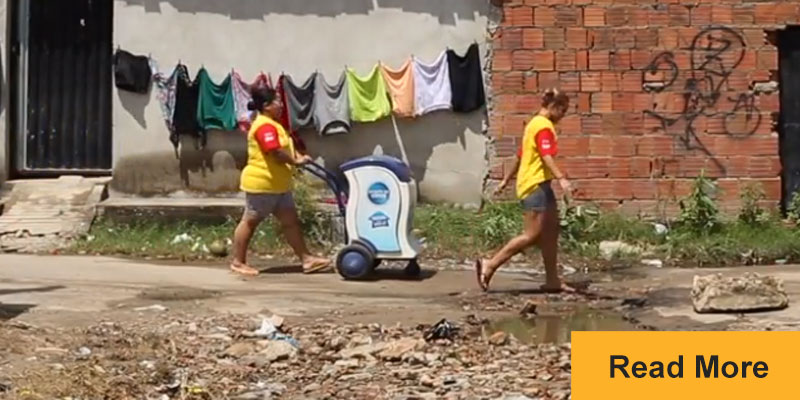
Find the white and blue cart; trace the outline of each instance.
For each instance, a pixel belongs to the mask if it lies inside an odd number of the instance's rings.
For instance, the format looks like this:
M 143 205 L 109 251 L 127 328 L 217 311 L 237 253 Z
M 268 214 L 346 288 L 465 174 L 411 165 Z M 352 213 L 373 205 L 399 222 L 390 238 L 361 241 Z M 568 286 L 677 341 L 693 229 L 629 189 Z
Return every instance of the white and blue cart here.
M 342 182 L 336 175 L 317 164 L 312 163 L 306 166 L 306 170 L 325 181 L 334 192 L 339 210 L 345 221 L 346 235 L 346 246 L 337 254 L 336 265 L 338 273 L 345 279 L 354 280 L 366 278 L 384 260 L 407 261 L 406 273 L 411 276 L 418 276 L 421 271 L 417 260 L 421 250 L 421 244 L 413 234 L 413 219 L 417 196 L 417 188 L 408 165 L 399 159 L 387 156 L 369 156 L 344 163 L 341 167 L 347 182 Z

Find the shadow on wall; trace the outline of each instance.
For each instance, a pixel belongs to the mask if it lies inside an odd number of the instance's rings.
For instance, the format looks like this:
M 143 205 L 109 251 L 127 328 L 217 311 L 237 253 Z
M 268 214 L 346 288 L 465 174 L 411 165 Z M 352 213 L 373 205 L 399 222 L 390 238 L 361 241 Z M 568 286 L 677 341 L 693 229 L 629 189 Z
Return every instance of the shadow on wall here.
M 204 195 L 225 194 L 238 191 L 240 171 L 246 163 L 246 144 L 244 134 L 240 132 L 209 131 L 206 147 L 200 148 L 197 138 L 190 136 L 182 136 L 178 151 L 165 151 L 124 157 L 118 160 L 114 168 L 111 189 L 122 193 L 149 196 L 168 195 L 180 191 L 199 192 Z M 164 141 L 168 140 L 165 132 Z
M 417 119 L 397 118 L 397 135 L 392 119 L 385 119 L 375 123 L 355 125 L 353 131 L 346 135 L 321 137 L 312 131 L 301 132 L 311 154 L 323 158 L 328 169 L 336 170 L 343 163 L 351 159 L 376 154 L 386 154 L 403 160 L 404 151 L 414 177 L 420 186 L 419 191 L 422 200 L 473 203 L 479 203 L 486 168 L 485 157 L 485 139 L 482 133 L 482 126 L 486 116 L 484 109 L 468 114 L 458 114 L 447 111 L 433 113 Z M 438 150 L 434 158 L 434 151 L 443 144 L 451 147 Z
M 145 116 L 145 110 L 151 100 L 150 90 L 147 95 L 144 95 L 123 90 L 115 90 L 123 107 L 137 122 L 143 129 L 147 129 L 147 124 Z
M 443 111 L 430 114 L 416 119 L 396 118 L 398 136 L 395 131 L 393 120 L 389 118 L 373 123 L 365 124 L 355 124 L 350 134 L 321 137 L 312 131 L 303 131 L 301 134 L 312 155 L 323 157 L 327 167 L 335 169 L 344 162 L 354 158 L 372 155 L 379 149 L 379 153 L 403 159 L 403 148 L 415 178 L 418 182 L 425 180 L 428 169 L 428 163 L 436 146 L 449 143 L 457 143 L 461 148 L 461 156 L 466 149 L 466 131 L 481 135 L 484 111 L 479 111 L 468 115 L 458 114 L 447 111 Z
M 185 188 L 210 192 L 232 192 L 238 190 L 240 174 L 247 162 L 246 137 L 244 133 L 236 131 L 234 132 L 216 131 L 209 133 L 207 143 L 204 148 L 199 148 L 196 138 L 185 136 L 181 138 L 181 144 L 179 154 L 179 168 L 181 182 Z
M 401 140 L 416 180 L 420 183 L 420 195 L 425 200 L 474 202 L 479 201 L 485 167 L 485 148 L 482 127 L 486 111 L 480 110 L 468 115 L 445 112 L 434 113 L 418 119 L 396 119 Z M 183 136 L 178 154 L 170 152 L 132 156 L 120 159 L 114 169 L 112 188 L 120 192 L 141 195 L 163 195 L 181 191 L 201 192 L 205 194 L 220 194 L 238 191 L 239 175 L 246 162 L 246 144 L 243 132 L 209 132 L 208 142 L 205 148 L 199 149 L 193 137 Z M 374 123 L 356 125 L 351 133 L 343 135 L 321 137 L 312 131 L 302 131 L 301 135 L 313 156 L 322 158 L 329 169 L 338 170 L 339 165 L 351 159 L 378 153 L 404 158 L 391 118 Z M 434 151 L 443 144 L 451 147 L 438 152 L 435 164 L 432 160 Z
M 169 4 L 180 12 L 195 13 L 210 13 L 226 15 L 233 19 L 247 20 L 249 19 L 262 20 L 266 14 L 276 14 L 313 15 L 332 17 L 343 14 L 367 14 L 374 10 L 377 2 L 378 8 L 401 9 L 407 12 L 430 14 L 437 17 L 440 23 L 454 25 L 460 19 L 473 20 L 478 16 L 488 15 L 490 5 L 488 0 L 299 0 L 268 1 L 252 0 L 123 0 L 126 4 L 143 6 L 147 12 L 161 12 L 160 3 L 165 2 Z

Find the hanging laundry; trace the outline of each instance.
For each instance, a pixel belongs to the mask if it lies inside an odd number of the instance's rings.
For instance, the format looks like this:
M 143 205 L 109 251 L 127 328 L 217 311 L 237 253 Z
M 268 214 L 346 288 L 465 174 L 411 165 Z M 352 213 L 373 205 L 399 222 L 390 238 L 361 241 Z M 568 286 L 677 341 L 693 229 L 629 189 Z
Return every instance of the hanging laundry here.
M 253 88 L 262 87 L 272 87 L 269 76 L 261 72 L 256 78 L 253 83 L 249 84 L 244 81 L 238 72 L 232 71 L 233 81 L 233 85 L 234 103 L 237 122 L 239 130 L 244 132 L 248 132 L 251 124 L 252 115 L 252 111 L 247 109 L 247 105 L 252 99 L 251 93 Z
M 352 120 L 358 122 L 372 122 L 390 115 L 392 110 L 390 101 L 386 91 L 386 87 L 379 67 L 376 65 L 369 74 L 363 78 L 359 77 L 353 69 L 348 68 L 346 72 L 348 85 L 351 116 Z
M 403 117 L 411 117 L 415 115 L 414 100 L 414 81 L 413 64 L 410 58 L 397 70 L 393 70 L 381 63 L 382 74 L 385 81 L 388 92 L 392 98 L 393 112 L 397 115 Z
M 207 131 L 213 129 L 231 131 L 236 128 L 236 119 L 233 93 L 232 76 L 229 74 L 222 83 L 216 84 L 212 81 L 207 71 L 203 67 L 198 73 L 199 97 L 197 111 L 197 120 L 202 130 Z
M 177 65 L 168 77 L 160 71 L 156 63 L 152 61 L 151 66 L 153 77 L 153 81 L 157 89 L 157 96 L 165 123 L 170 133 L 170 140 L 177 150 L 179 142 L 178 135 L 175 130 L 173 122 L 176 100 L 177 84 L 179 72 Z
M 237 125 L 240 130 L 245 131 L 245 127 L 250 123 L 251 113 L 247 106 L 252 99 L 250 92 L 246 87 L 239 73 L 234 71 L 232 74 L 232 83 L 233 87 L 234 103 Z
M 452 91 L 452 106 L 454 111 L 464 113 L 471 112 L 485 105 L 485 97 L 483 77 L 480 59 L 479 47 L 476 43 L 472 43 L 464 57 L 458 55 L 452 50 L 447 50 L 449 69 L 449 74 Z
M 297 86 L 289 75 L 285 77 L 284 86 L 286 101 L 285 105 L 288 110 L 290 130 L 296 132 L 312 124 L 313 120 L 314 102 L 314 92 L 317 73 L 313 73 L 302 85 Z
M 279 78 L 277 87 L 278 97 L 282 103 L 282 113 L 278 122 L 288 131 L 292 131 L 290 124 L 290 120 L 288 106 L 287 94 L 285 89 L 287 76 L 283 73 Z
M 173 114 L 173 129 L 175 133 L 173 144 L 177 145 L 178 140 L 177 135 L 192 135 L 201 138 L 201 145 L 205 145 L 205 136 L 198 124 L 196 115 L 197 114 L 199 95 L 199 89 L 197 77 L 194 81 L 190 81 L 188 69 L 185 65 L 179 64 L 176 68 L 176 87 L 175 102 Z
M 150 86 L 152 75 L 148 56 L 137 56 L 120 49 L 114 54 L 114 70 L 115 84 L 117 88 L 123 90 L 141 94 L 146 94 Z
M 413 59 L 414 71 L 415 101 L 416 115 L 420 116 L 438 110 L 446 110 L 452 108 L 452 91 L 449 76 L 447 52 L 442 52 L 440 56 L 431 64 L 426 64 L 415 58 Z
M 299 153 L 306 153 L 306 146 L 303 140 L 299 136 L 296 130 L 293 130 L 290 126 L 290 120 L 288 102 L 287 94 L 285 90 L 287 75 L 283 74 L 279 77 L 277 90 L 278 98 L 282 103 L 282 112 L 278 122 L 286 129 L 294 142 L 295 148 Z
M 321 72 L 316 75 L 315 92 L 315 97 L 314 120 L 317 131 L 322 135 L 330 135 L 344 133 L 348 133 L 351 127 L 350 120 L 350 110 L 347 83 L 347 73 L 342 73 L 338 82 L 334 85 L 329 85 Z

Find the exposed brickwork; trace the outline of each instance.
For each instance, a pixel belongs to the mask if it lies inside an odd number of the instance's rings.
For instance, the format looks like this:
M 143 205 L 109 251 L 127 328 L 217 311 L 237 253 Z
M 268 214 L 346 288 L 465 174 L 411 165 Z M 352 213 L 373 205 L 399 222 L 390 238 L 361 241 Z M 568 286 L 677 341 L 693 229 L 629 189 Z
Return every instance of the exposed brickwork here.
M 507 0 L 495 44 L 491 81 L 496 95 L 489 123 L 497 144 L 491 158 L 491 180 L 500 179 L 510 165 L 507 158 L 513 155 L 520 143 L 524 125 L 538 108 L 540 91 L 555 86 L 569 93 L 573 101 L 570 115 L 559 125 L 561 163 L 577 186 L 577 198 L 630 212 L 661 213 L 674 211 L 674 200 L 688 194 L 694 177 L 703 170 L 720 183 L 722 208 L 735 210 L 744 184 L 760 184 L 771 205 L 780 201 L 780 161 L 775 123 L 780 106 L 778 93 L 758 94 L 749 91 L 754 83 L 774 79 L 778 65 L 778 50 L 767 33 L 800 22 L 800 1 L 730 0 L 646 0 Z

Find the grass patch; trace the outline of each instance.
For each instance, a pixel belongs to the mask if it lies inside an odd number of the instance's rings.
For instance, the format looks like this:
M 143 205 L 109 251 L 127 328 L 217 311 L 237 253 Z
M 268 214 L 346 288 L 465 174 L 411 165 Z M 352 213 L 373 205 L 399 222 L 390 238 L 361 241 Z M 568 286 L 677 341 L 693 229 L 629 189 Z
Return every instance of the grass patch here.
M 156 258 L 190 260 L 213 258 L 208 251 L 211 244 L 218 241 L 226 245 L 230 250 L 230 243 L 238 220 L 230 219 L 220 225 L 187 220 L 141 219 L 131 223 L 122 223 L 98 218 L 94 223 L 88 235 L 74 242 L 68 251 L 77 254 L 112 255 L 141 258 Z M 303 230 L 306 236 L 309 246 L 318 250 L 331 244 L 328 242 L 331 235 L 330 223 L 317 208 L 314 202 L 311 188 L 306 177 L 300 175 L 293 194 Z M 269 219 L 259 226 L 251 242 L 250 251 L 258 255 L 283 255 L 290 254 L 290 250 L 283 240 L 276 222 Z
M 571 258 L 581 258 L 601 267 L 599 245 L 602 241 L 621 241 L 642 249 L 643 256 L 617 258 L 615 262 L 637 263 L 640 258 L 657 258 L 672 266 L 709 267 L 740 265 L 771 264 L 777 261 L 800 262 L 800 231 L 778 219 L 775 213 L 758 207 L 762 196 L 756 189 L 745 191 L 740 216 L 727 220 L 719 215 L 713 196 L 718 191 L 713 182 L 701 175 L 692 194 L 681 202 L 682 214 L 672 223 L 662 220 L 660 233 L 653 221 L 600 212 L 590 206 L 562 203 L 561 216 L 562 253 Z M 230 220 L 223 224 L 211 225 L 186 221 L 174 222 L 142 220 L 127 225 L 101 220 L 94 224 L 89 235 L 76 242 L 71 250 L 80 254 L 101 254 L 186 260 L 210 257 L 204 248 L 215 241 L 229 242 L 237 221 Z M 481 211 L 438 205 L 421 205 L 415 211 L 415 228 L 419 236 L 425 238 L 425 258 L 465 258 L 494 251 L 523 229 L 519 205 L 514 203 L 490 203 Z M 295 193 L 303 228 L 310 245 L 324 251 L 339 243 L 331 243 L 331 223 L 314 205 L 309 191 L 302 186 Z M 259 229 L 250 246 L 255 254 L 289 254 L 287 248 L 273 223 L 264 223 Z
M 73 244 L 71 251 L 80 254 L 113 255 L 141 258 L 164 258 L 188 260 L 206 258 L 209 254 L 204 250 L 216 240 L 226 244 L 231 237 L 237 221 L 230 220 L 223 224 L 205 224 L 186 221 L 169 221 L 141 220 L 134 223 L 117 223 L 113 221 L 99 219 L 93 225 L 88 235 Z M 264 223 L 258 230 L 254 236 L 251 247 L 256 254 L 268 254 L 283 251 L 283 245 L 280 241 L 274 224 Z
M 446 206 L 424 205 L 415 210 L 415 227 L 421 236 L 426 239 L 427 249 L 430 255 L 448 257 L 462 257 L 471 256 L 478 252 L 499 247 L 522 230 L 522 224 L 518 205 L 509 203 L 497 203 L 486 206 L 481 214 L 475 211 Z
M 710 267 L 740 265 L 753 265 L 772 264 L 779 260 L 790 262 L 800 261 L 800 235 L 796 229 L 789 228 L 778 222 L 755 226 L 737 222 L 722 224 L 714 233 L 700 234 L 684 229 L 679 229 L 670 234 L 666 243 L 659 248 L 659 255 L 675 264 L 683 266 Z
M 598 213 L 590 217 L 568 220 L 562 230 L 562 250 L 565 255 L 590 260 L 600 260 L 598 247 L 601 241 L 619 240 L 642 248 L 647 254 L 645 258 L 657 258 L 672 266 L 699 267 L 712 267 L 738 265 L 771 264 L 780 260 L 788 262 L 800 262 L 800 232 L 776 219 L 754 225 L 737 221 L 721 222 L 714 231 L 700 233 L 688 227 L 675 227 L 667 234 L 659 236 L 652 222 L 611 213 Z M 90 235 L 75 242 L 70 252 L 82 254 L 117 255 L 141 258 L 162 258 L 188 260 L 203 259 L 211 256 L 202 249 L 215 241 L 227 242 L 232 235 L 236 221 L 213 225 L 188 222 L 163 222 L 144 220 L 127 225 L 99 219 L 92 227 Z M 499 203 L 486 207 L 482 213 L 447 206 L 427 205 L 419 207 L 416 213 L 415 227 L 419 235 L 425 238 L 426 248 L 424 256 L 428 258 L 465 258 L 494 251 L 521 231 L 520 211 L 515 203 Z M 250 248 L 255 254 L 290 255 L 289 250 L 284 243 L 278 229 L 271 223 L 264 223 L 258 230 Z M 313 245 L 319 250 L 326 250 L 330 247 L 313 239 Z M 638 257 L 625 257 L 624 262 L 637 263 Z M 189 238 L 184 241 L 174 239 L 183 235 Z

